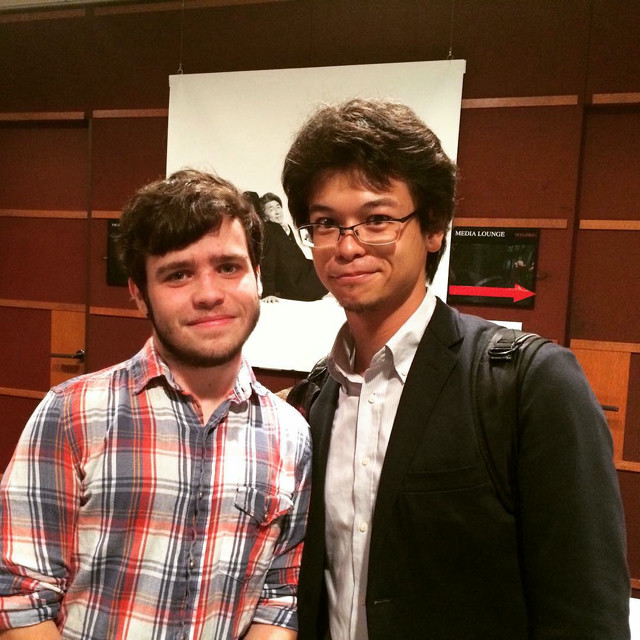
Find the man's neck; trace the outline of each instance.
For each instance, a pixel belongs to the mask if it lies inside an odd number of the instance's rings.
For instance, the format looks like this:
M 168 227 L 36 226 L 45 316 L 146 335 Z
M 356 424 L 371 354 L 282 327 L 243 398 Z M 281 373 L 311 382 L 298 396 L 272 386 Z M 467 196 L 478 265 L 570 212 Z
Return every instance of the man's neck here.
M 231 361 L 222 365 L 211 367 L 193 367 L 177 361 L 165 354 L 160 354 L 169 368 L 175 380 L 183 390 L 193 396 L 199 403 L 203 413 L 203 421 L 205 425 L 213 413 L 227 397 L 235 384 L 241 364 L 242 358 L 240 354 Z
M 391 313 L 387 309 L 371 310 L 362 313 L 346 312 L 347 321 L 355 346 L 355 356 L 353 369 L 354 373 L 362 374 L 369 366 L 373 357 L 398 331 L 417 309 L 424 298 L 422 298 L 398 309 Z

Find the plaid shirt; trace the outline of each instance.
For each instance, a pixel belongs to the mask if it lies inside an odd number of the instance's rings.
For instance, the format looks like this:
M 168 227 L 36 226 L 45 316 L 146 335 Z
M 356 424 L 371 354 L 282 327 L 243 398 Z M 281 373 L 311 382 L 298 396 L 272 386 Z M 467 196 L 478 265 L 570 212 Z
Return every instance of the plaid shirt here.
M 310 486 L 310 439 L 307 425 L 299 414 L 257 382 L 249 366 L 244 361 L 232 392 L 203 427 L 199 405 L 179 387 L 149 341 L 137 356 L 112 368 L 72 380 L 51 390 L 28 422 L 0 489 L 0 628 L 26 626 L 53 618 L 66 639 L 223 639 L 242 637 L 253 621 L 296 629 L 296 592 Z

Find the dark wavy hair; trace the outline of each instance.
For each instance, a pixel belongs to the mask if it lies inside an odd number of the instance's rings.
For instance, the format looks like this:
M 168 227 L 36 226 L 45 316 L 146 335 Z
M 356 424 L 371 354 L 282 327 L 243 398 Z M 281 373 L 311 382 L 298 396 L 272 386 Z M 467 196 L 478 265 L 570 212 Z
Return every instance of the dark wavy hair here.
M 185 169 L 174 173 L 166 179 L 153 182 L 140 189 L 125 206 L 121 215 L 117 241 L 121 261 L 125 270 L 141 291 L 146 292 L 147 277 L 146 270 L 146 258 L 150 255 L 163 255 L 171 251 L 183 249 L 211 231 L 219 230 L 224 218 L 237 219 L 241 222 L 246 236 L 249 255 L 253 268 L 257 269 L 260 263 L 261 255 L 263 226 L 249 199 L 229 182 L 215 175 L 191 169 Z
M 396 179 L 406 182 L 416 206 L 422 231 L 426 233 L 447 232 L 454 214 L 457 174 L 457 168 L 443 150 L 438 138 L 407 105 L 379 100 L 354 99 L 343 103 L 322 106 L 310 117 L 300 130 L 286 157 L 282 174 L 282 181 L 292 216 L 298 227 L 309 222 L 308 202 L 311 192 L 322 175 L 332 171 L 353 171 L 366 187 L 376 189 L 388 188 L 391 180 Z M 445 240 L 438 252 L 429 254 L 426 267 L 427 281 L 432 280 L 445 249 Z

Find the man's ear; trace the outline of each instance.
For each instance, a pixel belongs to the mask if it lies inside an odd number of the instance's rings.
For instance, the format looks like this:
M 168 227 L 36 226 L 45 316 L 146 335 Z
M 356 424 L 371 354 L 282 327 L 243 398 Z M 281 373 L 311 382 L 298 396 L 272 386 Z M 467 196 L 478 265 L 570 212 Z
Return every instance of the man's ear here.
M 255 270 L 256 279 L 257 283 L 258 296 L 261 297 L 263 292 L 263 287 L 261 277 L 261 273 L 259 265 Z
M 138 309 L 142 312 L 144 316 L 148 316 L 148 310 L 147 305 L 138 287 L 130 277 L 128 280 L 128 286 L 130 294 L 132 298 L 135 302 Z
M 439 251 L 441 247 L 444 236 L 444 232 L 440 231 L 441 232 L 430 233 L 426 234 L 425 239 L 427 250 L 428 252 L 433 253 Z

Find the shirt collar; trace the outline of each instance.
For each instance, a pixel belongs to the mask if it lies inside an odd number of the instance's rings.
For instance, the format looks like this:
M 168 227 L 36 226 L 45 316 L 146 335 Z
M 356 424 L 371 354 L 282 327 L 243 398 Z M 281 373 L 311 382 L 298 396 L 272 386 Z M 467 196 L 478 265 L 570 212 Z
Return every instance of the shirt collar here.
M 418 307 L 414 312 L 374 357 L 373 362 L 383 354 L 389 356 L 396 373 L 403 382 L 405 381 L 420 341 L 436 307 L 436 298 L 430 287 L 426 289 L 426 294 Z M 353 367 L 355 356 L 355 343 L 346 322 L 337 334 L 336 339 L 327 360 L 327 366 L 330 373 L 341 385 L 346 386 L 356 383 L 360 383 L 361 377 L 353 373 Z
M 137 395 L 157 380 L 164 380 L 172 388 L 181 393 L 185 392 L 176 381 L 169 367 L 162 359 L 158 353 L 154 343 L 153 338 L 149 338 L 142 349 L 135 358 L 132 372 L 134 383 L 134 391 Z M 248 400 L 254 391 L 259 396 L 266 395 L 267 389 L 256 380 L 255 375 L 247 360 L 243 357 L 235 383 L 230 395 L 231 402 L 240 403 Z

